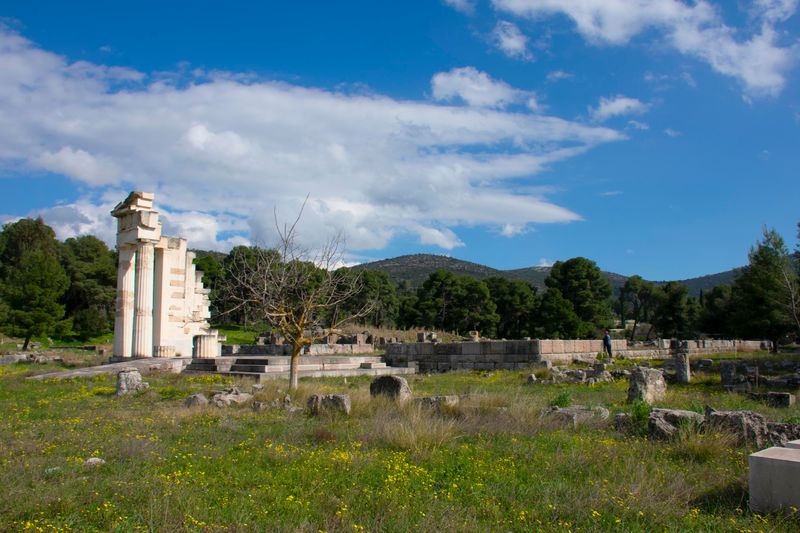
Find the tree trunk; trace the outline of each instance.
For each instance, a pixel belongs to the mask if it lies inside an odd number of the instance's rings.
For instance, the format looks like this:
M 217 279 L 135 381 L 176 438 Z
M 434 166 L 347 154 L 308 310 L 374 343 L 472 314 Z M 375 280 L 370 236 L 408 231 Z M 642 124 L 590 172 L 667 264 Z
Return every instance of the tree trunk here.
M 302 349 L 302 345 L 298 343 L 292 344 L 292 352 L 290 360 L 289 385 L 290 390 L 296 390 L 298 387 L 298 369 L 299 363 L 300 353 Z
M 26 351 L 28 348 L 31 338 L 31 336 L 30 335 L 26 335 L 23 346 L 22 347 L 22 351 Z
M 635 339 L 635 334 L 638 323 L 638 319 L 635 319 L 634 322 L 631 333 L 630 337 L 630 341 L 634 341 Z

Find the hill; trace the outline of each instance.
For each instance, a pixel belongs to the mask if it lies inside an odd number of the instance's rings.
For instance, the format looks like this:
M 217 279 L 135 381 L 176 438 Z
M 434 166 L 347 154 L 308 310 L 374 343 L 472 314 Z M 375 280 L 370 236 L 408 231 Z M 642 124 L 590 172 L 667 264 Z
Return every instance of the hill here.
M 526 281 L 541 290 L 545 289 L 544 281 L 550 271 L 550 267 L 530 267 L 508 270 L 500 270 L 483 265 L 450 257 L 430 254 L 413 254 L 356 265 L 354 269 L 380 270 L 387 273 L 392 281 L 402 288 L 415 289 L 422 285 L 429 275 L 437 269 L 442 269 L 461 275 L 469 275 L 478 279 L 496 276 Z M 719 273 L 677 281 L 687 286 L 691 295 L 696 295 L 717 285 L 732 282 L 738 269 L 735 269 Z M 627 276 L 611 272 L 603 271 L 604 275 L 616 292 L 627 281 Z M 659 281 L 655 283 L 663 284 L 667 281 Z

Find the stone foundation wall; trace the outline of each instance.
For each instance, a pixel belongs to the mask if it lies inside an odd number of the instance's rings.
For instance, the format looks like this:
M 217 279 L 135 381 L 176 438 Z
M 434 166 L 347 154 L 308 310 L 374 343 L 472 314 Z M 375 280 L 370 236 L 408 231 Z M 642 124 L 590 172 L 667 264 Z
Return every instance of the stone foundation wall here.
M 226 344 L 222 346 L 222 356 L 248 355 L 263 356 L 273 355 L 278 356 L 291 355 L 291 345 L 287 344 L 241 345 L 234 345 Z M 376 352 L 373 344 L 313 344 L 304 348 L 303 355 L 335 355 L 368 354 Z
M 602 340 L 573 340 L 541 339 L 535 340 L 490 341 L 447 343 L 420 342 L 416 343 L 395 343 L 386 345 L 385 361 L 392 366 L 418 365 L 421 371 L 524 369 L 539 361 L 568 362 L 574 360 L 593 361 L 602 350 Z M 678 350 L 691 356 L 714 353 L 756 351 L 764 349 L 764 341 L 720 341 L 716 340 L 686 341 L 666 341 L 666 347 L 639 349 L 629 349 L 627 340 L 612 340 L 613 354 L 633 358 L 669 358 Z

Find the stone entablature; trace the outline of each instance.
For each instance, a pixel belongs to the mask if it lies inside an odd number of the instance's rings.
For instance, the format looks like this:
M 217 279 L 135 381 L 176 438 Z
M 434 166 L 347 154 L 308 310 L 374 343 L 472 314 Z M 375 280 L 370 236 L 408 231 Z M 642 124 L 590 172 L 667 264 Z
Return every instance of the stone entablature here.
M 163 236 L 158 212 L 153 209 L 154 194 L 149 192 L 133 192 L 110 212 L 117 220 L 117 247 L 119 254 L 114 342 L 114 358 L 135 358 L 183 356 L 212 357 L 219 355 L 216 332 L 211 330 L 207 320 L 210 316 L 208 290 L 202 286 L 202 274 L 193 265 L 194 253 L 188 252 L 186 239 Z

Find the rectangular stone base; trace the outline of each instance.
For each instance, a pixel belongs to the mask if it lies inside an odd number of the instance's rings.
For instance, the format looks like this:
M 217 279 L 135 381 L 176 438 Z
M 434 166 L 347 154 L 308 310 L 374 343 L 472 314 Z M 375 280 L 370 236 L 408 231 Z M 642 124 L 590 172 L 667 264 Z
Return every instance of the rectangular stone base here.
M 800 449 L 776 447 L 768 449 L 749 455 L 749 481 L 750 509 L 754 512 L 773 512 L 781 510 L 788 511 L 790 507 L 800 508 Z

